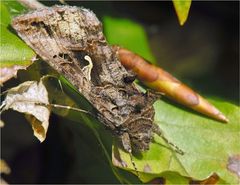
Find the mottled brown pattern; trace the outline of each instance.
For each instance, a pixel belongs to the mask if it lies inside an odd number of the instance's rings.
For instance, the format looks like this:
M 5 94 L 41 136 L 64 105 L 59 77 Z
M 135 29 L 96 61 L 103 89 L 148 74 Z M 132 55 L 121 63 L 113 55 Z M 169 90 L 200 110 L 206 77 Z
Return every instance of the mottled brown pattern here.
M 15 18 L 12 23 L 13 28 L 17 31 L 18 35 L 44 60 L 57 71 L 68 79 L 79 91 L 98 111 L 98 117 L 105 126 L 121 139 L 123 146 L 126 151 L 131 152 L 132 150 L 131 146 L 138 150 L 147 150 L 153 134 L 153 124 L 154 110 L 152 105 L 156 97 L 149 93 L 143 94 L 132 84 L 133 77 L 120 63 L 112 47 L 108 45 L 102 31 L 102 25 L 93 12 L 87 9 L 67 6 L 55 6 L 50 8 L 43 8 Z M 91 66 L 91 60 L 93 65 Z

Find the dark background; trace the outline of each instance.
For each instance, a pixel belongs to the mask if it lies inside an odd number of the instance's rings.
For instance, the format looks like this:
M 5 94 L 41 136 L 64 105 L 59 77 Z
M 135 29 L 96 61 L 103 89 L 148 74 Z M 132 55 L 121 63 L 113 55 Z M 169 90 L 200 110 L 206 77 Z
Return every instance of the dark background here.
M 148 35 L 150 46 L 160 66 L 176 76 L 180 79 L 205 96 L 223 99 L 235 104 L 239 104 L 239 2 L 193 2 L 190 11 L 188 20 L 184 26 L 180 28 L 173 6 L 171 2 L 74 2 L 65 1 L 71 5 L 83 6 L 93 10 L 100 19 L 104 15 L 111 15 L 117 17 L 122 17 L 134 20 L 142 24 L 145 28 Z M 74 127 L 75 123 L 52 115 L 50 121 L 57 124 L 50 124 L 46 141 L 42 145 L 37 141 L 32 134 L 31 128 L 22 115 L 13 111 L 8 111 L 1 116 L 6 125 L 1 131 L 1 152 L 2 158 L 5 159 L 12 169 L 12 174 L 3 177 L 8 183 L 118 183 L 111 171 L 105 171 L 100 169 L 95 173 L 98 166 L 107 165 L 103 159 L 104 154 L 96 141 L 92 141 L 88 138 L 94 138 L 89 130 L 83 126 L 80 128 Z M 89 156 L 93 152 L 98 152 L 99 156 L 96 158 Z M 44 1 L 43 3 L 48 5 L 56 3 Z M 90 135 L 85 137 L 79 133 Z

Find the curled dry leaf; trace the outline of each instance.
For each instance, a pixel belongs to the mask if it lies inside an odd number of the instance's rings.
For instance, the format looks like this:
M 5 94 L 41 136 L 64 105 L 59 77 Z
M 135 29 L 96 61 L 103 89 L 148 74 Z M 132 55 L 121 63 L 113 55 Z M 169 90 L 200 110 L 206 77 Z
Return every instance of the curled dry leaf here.
M 8 91 L 7 95 L 1 106 L 3 110 L 12 109 L 19 112 L 24 113 L 31 115 L 35 117 L 35 119 L 29 119 L 31 120 L 31 124 L 34 131 L 34 135 L 42 142 L 45 138 L 49 123 L 48 120 L 49 120 L 50 112 L 48 108 L 45 106 L 49 105 L 48 96 L 48 95 L 47 91 L 41 80 L 39 83 L 35 81 L 28 81 L 21 84 L 20 85 L 9 90 Z

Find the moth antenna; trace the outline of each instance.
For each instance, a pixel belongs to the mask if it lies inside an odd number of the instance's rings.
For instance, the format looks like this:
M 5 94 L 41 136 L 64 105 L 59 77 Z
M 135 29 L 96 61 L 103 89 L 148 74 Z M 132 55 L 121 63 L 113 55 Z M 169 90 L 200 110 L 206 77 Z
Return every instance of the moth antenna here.
M 155 133 L 160 137 L 169 145 L 170 145 L 173 150 L 181 155 L 184 155 L 184 153 L 178 146 L 171 142 L 164 136 L 162 131 L 161 130 L 158 126 L 159 125 L 154 124 L 153 131 Z
M 129 151 L 128 152 L 130 156 L 130 159 L 135 171 L 136 171 L 137 177 L 140 178 L 140 175 L 138 171 L 135 163 L 133 159 L 132 151 L 131 150 Z
M 159 134 L 161 135 L 158 134 L 164 141 L 171 146 L 173 150 L 181 155 L 184 155 L 184 153 L 178 146 L 171 142 L 166 138 L 165 137 L 163 134 Z
M 69 106 L 62 105 L 56 104 L 50 104 L 48 105 L 56 108 L 59 108 L 71 110 L 79 112 L 83 112 L 84 113 L 89 114 L 94 117 L 97 117 L 90 112 L 83 109 L 78 108 Z

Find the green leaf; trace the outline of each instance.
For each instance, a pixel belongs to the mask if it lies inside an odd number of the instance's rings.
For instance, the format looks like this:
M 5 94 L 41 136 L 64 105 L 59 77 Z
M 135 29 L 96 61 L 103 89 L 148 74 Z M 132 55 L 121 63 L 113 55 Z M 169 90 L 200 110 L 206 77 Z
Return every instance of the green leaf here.
M 33 62 L 31 60 L 35 55 L 35 53 L 21 40 L 14 34 L 4 27 L 1 27 L 1 34 L 5 36 L 3 37 L 1 37 L 1 46 L 0 44 L 1 52 L 0 57 L 1 67 L 10 67 L 16 65 L 28 66 L 29 65 Z
M 130 20 L 121 18 L 115 18 L 107 16 L 104 16 L 103 19 L 104 32 L 107 39 L 109 43 L 110 44 L 114 45 L 115 44 L 121 46 L 134 52 L 141 55 L 141 56 L 150 61 L 153 63 L 156 63 L 156 60 L 153 55 L 149 46 L 147 36 L 143 27 L 139 24 Z
M 154 105 L 156 113 L 155 116 L 155 123 L 157 123 L 162 130 L 166 138 L 186 153 L 181 155 L 169 149 L 169 146 L 162 139 L 155 135 L 155 142 L 150 145 L 150 150 L 139 155 L 135 155 L 133 159 L 136 164 L 137 168 L 140 172 L 140 177 L 143 182 L 149 182 L 152 178 L 161 177 L 169 172 L 176 172 L 182 176 L 190 177 L 192 178 L 201 180 L 206 178 L 215 172 L 220 176 L 220 178 L 229 183 L 237 183 L 238 181 L 239 169 L 234 169 L 232 163 L 232 169 L 229 161 L 232 160 L 235 165 L 239 164 L 240 146 L 240 142 L 238 142 L 240 136 L 239 117 L 240 110 L 238 106 L 222 101 L 209 101 L 212 103 L 222 111 L 230 120 L 228 124 L 224 124 L 183 110 L 175 106 L 159 100 Z M 134 170 L 129 155 L 125 152 L 119 149 L 115 145 L 113 148 L 113 153 L 118 151 L 119 156 L 112 159 L 115 165 L 128 170 Z M 127 167 L 122 165 L 123 163 L 128 165 Z M 114 159 L 117 158 L 117 163 Z
M 1 2 L 0 3 L 0 22 L 2 26 L 2 24 L 6 26 L 10 23 L 10 19 L 11 21 L 10 15 L 6 6 Z
M 17 34 L 12 33 L 10 22 L 12 15 L 16 15 L 16 12 L 20 12 L 20 4 L 18 7 L 16 3 L 13 2 L 5 1 L 0 4 L 1 15 L 0 30 L 1 28 L 0 49 L 0 59 L 1 67 L 0 65 L 1 78 L 0 83 L 3 83 L 12 77 L 16 75 L 17 71 L 20 69 L 26 69 L 32 62 L 32 60 L 36 55 L 20 38 L 15 35 Z M 12 5 L 14 7 L 8 6 L 6 6 L 5 3 L 8 4 Z M 12 11 L 12 14 L 9 12 Z
M 9 13 L 11 18 L 13 18 L 13 17 L 21 14 L 27 11 L 28 10 L 17 1 L 15 0 L 2 0 L 0 3 L 4 5 L 7 9 Z
M 184 24 L 186 21 L 188 17 L 189 12 L 191 4 L 191 0 L 173 0 L 174 7 L 177 15 L 178 17 L 179 22 L 181 26 L 184 25 Z

